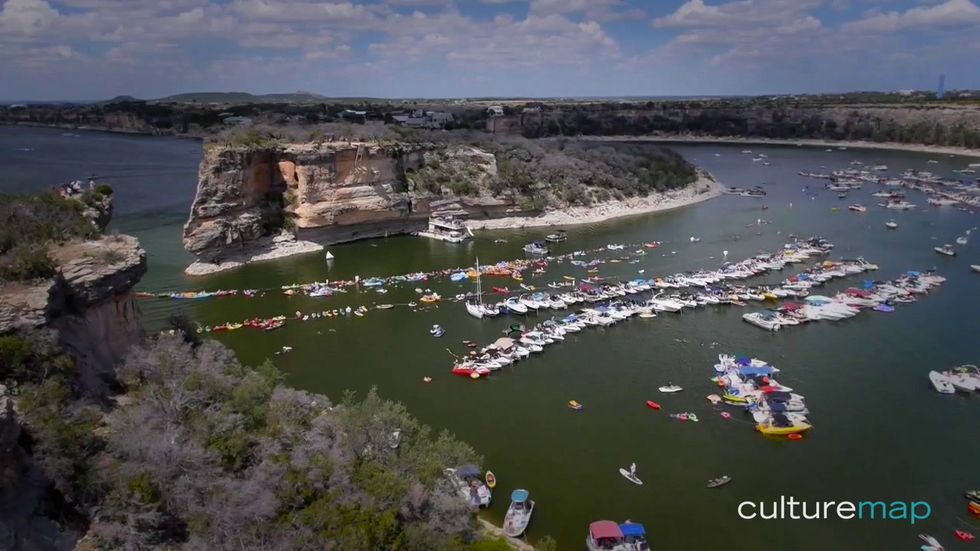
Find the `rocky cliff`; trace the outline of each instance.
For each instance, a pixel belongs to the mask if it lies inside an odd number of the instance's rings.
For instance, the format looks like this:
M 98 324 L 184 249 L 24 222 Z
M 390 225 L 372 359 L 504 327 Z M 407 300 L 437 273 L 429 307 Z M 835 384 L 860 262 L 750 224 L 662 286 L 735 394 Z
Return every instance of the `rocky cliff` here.
M 415 231 L 424 227 L 431 211 L 449 208 L 461 209 L 476 217 L 494 216 L 506 210 L 513 201 L 479 191 L 460 197 L 449 189 L 450 181 L 418 183 L 411 177 L 428 166 L 439 166 L 444 172 L 455 165 L 466 171 L 469 181 L 478 182 L 497 173 L 496 160 L 492 154 L 467 146 L 437 147 L 420 145 L 383 145 L 377 142 L 329 142 L 250 148 L 216 145 L 208 146 L 200 166 L 198 189 L 184 233 L 184 247 L 205 260 L 219 260 L 255 245 L 284 228 L 322 243 L 338 242 L 390 233 Z
M 114 379 L 114 366 L 131 346 L 139 342 L 143 332 L 132 289 L 146 271 L 146 254 L 135 237 L 120 235 L 102 237 L 96 240 L 71 243 L 50 247 L 50 254 L 57 266 L 56 276 L 42 282 L 8 282 L 0 287 L 0 335 L 44 327 L 55 329 L 62 345 L 75 356 L 82 392 L 92 396 L 103 396 Z

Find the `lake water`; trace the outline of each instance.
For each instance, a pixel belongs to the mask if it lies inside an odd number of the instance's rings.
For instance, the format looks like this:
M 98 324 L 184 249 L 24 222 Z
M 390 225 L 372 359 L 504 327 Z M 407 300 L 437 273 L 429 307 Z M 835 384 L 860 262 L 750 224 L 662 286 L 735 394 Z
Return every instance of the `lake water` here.
M 821 235 L 837 245 L 830 258 L 863 256 L 880 266 L 875 279 L 892 279 L 907 270 L 935 268 L 949 280 L 935 292 L 890 314 L 867 312 L 841 323 L 821 322 L 769 334 L 740 320 L 746 309 L 721 306 L 625 322 L 606 329 L 588 329 L 486 380 L 472 381 L 451 376 L 451 353 L 465 353 L 462 339 L 488 344 L 517 318 L 475 320 L 458 303 L 445 302 L 434 308 L 373 310 L 365 316 L 291 323 L 271 333 L 244 330 L 217 335 L 248 364 L 271 358 L 288 376 L 288 384 L 339 398 L 347 388 L 363 393 L 373 386 L 437 429 L 446 429 L 475 446 L 499 480 L 489 519 L 501 521 L 512 489 L 526 487 L 537 504 L 528 535 L 531 540 L 550 533 L 563 549 L 581 549 L 588 522 L 599 519 L 643 521 L 656 549 L 916 549 L 920 532 L 931 533 L 955 550 L 953 529 L 980 530 L 980 522 L 968 516 L 961 491 L 980 486 L 979 396 L 940 396 L 929 387 L 927 371 L 978 362 L 980 277 L 968 268 L 980 260 L 976 243 L 972 241 L 953 259 L 931 251 L 978 224 L 976 216 L 954 209 L 929 207 L 919 192 L 907 192 L 919 209 L 902 213 L 876 207 L 871 185 L 843 200 L 796 171 L 845 168 L 852 160 L 889 165 L 891 175 L 913 167 L 945 175 L 976 160 L 901 152 L 750 146 L 755 153 L 767 153 L 772 167 L 753 162 L 740 146 L 683 144 L 675 148 L 729 186 L 749 187 L 763 183 L 769 194 L 763 201 L 729 196 L 670 212 L 569 228 L 569 240 L 553 249 L 560 253 L 618 243 L 665 242 L 638 262 L 601 265 L 600 276 L 628 278 L 719 266 L 725 249 L 733 261 L 785 244 L 789 235 Z M 180 230 L 194 192 L 200 143 L 186 140 L 0 127 L 0 165 L 6 169 L 0 192 L 30 191 L 93 173 L 107 176 L 118 194 L 115 228 L 138 236 L 149 253 L 150 271 L 139 287 L 148 290 L 276 288 L 291 283 L 401 274 L 521 258 L 521 245 L 550 232 L 546 229 L 481 232 L 472 243 L 456 245 L 403 236 L 328 247 L 337 259 L 328 266 L 319 254 L 257 265 L 197 280 L 180 273 L 190 259 L 180 246 Z M 739 411 L 727 422 L 704 398 L 714 391 L 712 367 L 718 353 L 739 353 L 767 360 L 781 369 L 780 381 L 806 396 L 814 429 L 800 442 L 762 437 Z M 365 288 L 329 298 L 287 297 L 275 291 L 254 299 L 237 297 L 191 302 L 149 300 L 141 303 L 150 328 L 161 328 L 167 316 L 179 309 L 203 324 L 379 303 L 403 304 L 418 298 L 413 285 L 392 286 L 385 296 Z M 745 521 L 735 511 L 742 500 L 771 501 L 782 495 L 808 501 L 843 500 L 928 501 L 933 517 L 914 526 L 898 521 Z M 565 276 L 586 277 L 585 271 L 563 262 L 524 282 L 540 286 Z M 471 289 L 471 283 L 440 280 L 419 284 L 449 297 Z M 616 471 L 636 461 L 644 486 L 629 485 Z M 705 489 L 706 480 L 727 473 L 735 480 L 719 490 Z M 699 423 L 675 422 L 668 412 L 697 412 Z M 670 397 L 656 392 L 668 380 L 685 388 Z M 860 276 L 830 284 L 823 294 L 861 282 Z M 803 268 L 793 266 L 757 281 L 777 281 Z M 441 340 L 429 337 L 428 328 L 436 322 L 449 330 Z M 852 201 L 870 206 L 864 215 L 845 210 Z M 514 281 L 485 278 L 485 286 L 518 286 Z M 571 398 L 586 405 L 580 413 L 565 406 Z M 665 408 L 656 413 L 643 406 L 650 398 Z M 586 256 L 614 259 L 628 250 Z M 897 231 L 883 228 L 890 217 L 901 224 Z M 295 348 L 291 354 L 274 355 L 284 344 Z

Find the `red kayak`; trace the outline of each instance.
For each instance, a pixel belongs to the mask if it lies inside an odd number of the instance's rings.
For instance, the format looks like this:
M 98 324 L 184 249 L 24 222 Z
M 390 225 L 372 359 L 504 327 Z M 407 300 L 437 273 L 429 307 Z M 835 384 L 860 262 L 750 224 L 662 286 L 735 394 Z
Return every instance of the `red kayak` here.
M 955 534 L 961 541 L 968 542 L 972 541 L 976 538 L 973 534 L 959 530 L 955 530 Z
M 657 403 L 649 400 L 646 403 L 647 407 L 654 410 L 660 410 L 661 406 Z
M 509 289 L 500 287 L 494 287 L 492 288 L 493 292 L 503 294 L 509 294 Z

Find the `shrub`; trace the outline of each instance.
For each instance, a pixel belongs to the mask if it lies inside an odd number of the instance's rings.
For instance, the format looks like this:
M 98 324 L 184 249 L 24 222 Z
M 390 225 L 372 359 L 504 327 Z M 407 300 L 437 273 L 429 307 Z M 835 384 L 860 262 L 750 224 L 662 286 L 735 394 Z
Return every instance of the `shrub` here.
M 35 244 L 23 242 L 16 245 L 0 257 L 0 281 L 27 281 L 50 278 L 56 273 L 56 267 L 54 262 L 50 257 L 45 247 L 39 247 Z

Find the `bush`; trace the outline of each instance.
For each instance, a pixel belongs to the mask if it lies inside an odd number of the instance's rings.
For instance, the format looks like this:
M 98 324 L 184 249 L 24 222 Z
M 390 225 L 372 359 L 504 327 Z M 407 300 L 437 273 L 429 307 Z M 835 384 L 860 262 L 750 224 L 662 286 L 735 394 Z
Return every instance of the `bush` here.
M 25 242 L 16 245 L 0 257 L 0 281 L 29 281 L 49 278 L 55 275 L 56 271 L 55 263 L 50 257 L 45 247 L 39 247 L 35 244 Z
M 18 196 L 0 195 L 0 254 L 7 252 L 18 244 L 33 246 L 54 241 L 63 241 L 73 238 L 93 238 L 99 233 L 90 220 L 84 216 L 82 203 L 76 200 L 64 198 L 52 191 L 35 194 Z

